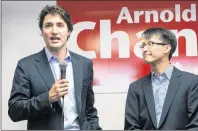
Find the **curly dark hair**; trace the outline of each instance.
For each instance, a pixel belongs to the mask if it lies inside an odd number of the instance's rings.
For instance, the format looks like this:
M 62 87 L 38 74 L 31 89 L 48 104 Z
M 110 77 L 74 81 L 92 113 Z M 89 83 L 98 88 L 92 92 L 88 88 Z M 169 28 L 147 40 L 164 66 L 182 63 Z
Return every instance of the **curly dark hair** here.
M 71 32 L 73 31 L 73 26 L 70 15 L 64 8 L 56 5 L 48 5 L 44 7 L 40 13 L 39 16 L 38 21 L 39 19 L 39 27 L 42 32 L 43 24 L 43 22 L 46 15 L 50 14 L 55 15 L 60 15 L 66 23 L 68 28 L 68 31 Z

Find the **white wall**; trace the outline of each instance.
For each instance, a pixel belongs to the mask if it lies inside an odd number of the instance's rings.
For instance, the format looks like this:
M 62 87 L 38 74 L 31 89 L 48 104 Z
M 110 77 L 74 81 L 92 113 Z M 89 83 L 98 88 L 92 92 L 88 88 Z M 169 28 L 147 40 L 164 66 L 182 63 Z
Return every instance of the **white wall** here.
M 25 121 L 15 123 L 11 121 L 8 115 L 8 101 L 12 85 L 12 81 L 17 62 L 21 58 L 28 55 L 35 53 L 41 50 L 45 45 L 43 40 L 40 35 L 40 31 L 38 25 L 38 15 L 43 7 L 48 4 L 53 5 L 57 3 L 54 1 L 42 1 L 44 2 L 34 1 L 30 2 L 26 1 L 16 1 L 18 2 L 10 1 L 3 1 L 2 4 L 2 130 L 25 130 L 27 122 Z M 99 114 L 100 122 L 101 127 L 105 130 L 122 130 L 124 123 L 124 109 L 125 105 L 126 93 L 118 93 L 114 94 L 106 93 L 108 94 L 99 93 L 98 94 L 96 90 L 95 98 L 96 100 L 95 105 L 98 110 Z

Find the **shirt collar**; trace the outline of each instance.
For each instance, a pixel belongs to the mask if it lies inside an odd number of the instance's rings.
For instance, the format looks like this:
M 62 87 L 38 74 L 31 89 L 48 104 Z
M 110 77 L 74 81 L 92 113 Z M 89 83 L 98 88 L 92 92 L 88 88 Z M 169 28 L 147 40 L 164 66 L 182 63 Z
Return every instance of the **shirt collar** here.
M 165 74 L 168 79 L 169 79 L 170 81 L 173 70 L 173 65 L 171 64 L 169 64 L 168 68 L 162 73 L 159 75 L 164 74 Z M 156 74 L 156 73 L 152 71 L 152 78 L 154 78 Z
M 45 48 L 45 52 L 49 63 L 51 60 L 51 59 L 55 59 L 53 58 L 58 59 L 56 57 L 52 55 L 52 54 L 47 48 L 46 46 Z M 71 57 L 68 49 L 66 49 L 67 51 L 66 57 L 63 59 L 66 60 L 67 62 L 71 60 Z

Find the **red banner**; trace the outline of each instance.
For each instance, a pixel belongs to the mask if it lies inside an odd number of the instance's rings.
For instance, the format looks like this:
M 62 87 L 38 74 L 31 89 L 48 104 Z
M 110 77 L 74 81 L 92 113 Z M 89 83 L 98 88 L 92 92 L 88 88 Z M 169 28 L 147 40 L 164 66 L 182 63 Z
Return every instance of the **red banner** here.
M 198 54 L 197 50 L 198 44 L 197 45 L 198 23 L 197 18 L 198 14 L 197 9 L 198 2 L 194 1 L 57 1 L 57 4 L 63 6 L 71 15 L 74 26 L 74 30 L 71 35 L 70 39 L 68 43 L 68 49 L 92 59 L 94 63 L 94 86 L 102 86 L 123 88 L 123 86 L 128 86 L 132 82 L 146 75 L 150 72 L 150 66 L 144 63 L 139 46 L 141 33 L 146 29 L 152 27 L 161 27 L 170 29 L 175 33 L 178 39 L 178 47 L 171 61 L 175 65 L 179 68 L 193 73 L 198 74 Z

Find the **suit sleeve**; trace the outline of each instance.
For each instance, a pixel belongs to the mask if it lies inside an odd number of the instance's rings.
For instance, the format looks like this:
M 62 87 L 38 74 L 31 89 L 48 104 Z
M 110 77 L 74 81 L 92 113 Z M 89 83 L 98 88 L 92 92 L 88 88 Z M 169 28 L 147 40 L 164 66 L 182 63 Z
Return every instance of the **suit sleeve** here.
M 129 87 L 129 88 L 126 101 L 125 110 L 125 117 L 124 126 L 124 130 L 137 130 L 139 129 L 140 131 L 139 115 L 139 108 L 138 99 L 135 93 L 134 88 L 133 86 L 132 88 L 132 83 Z
M 196 75 L 196 78 L 195 78 L 193 83 L 188 93 L 188 101 L 187 99 L 188 107 L 188 121 L 186 127 L 186 129 L 191 130 L 198 130 L 198 78 Z
M 99 125 L 99 119 L 97 115 L 98 115 L 97 109 L 94 106 L 95 99 L 94 97 L 93 86 L 92 88 L 93 84 L 93 64 L 91 60 L 89 78 L 88 83 L 88 87 L 86 101 L 86 112 L 87 122 L 88 120 L 90 130 L 101 130 L 101 127 Z
M 48 92 L 44 93 L 34 97 L 31 96 L 31 83 L 28 77 L 28 74 L 23 65 L 21 61 L 19 61 L 16 68 L 13 80 L 11 94 L 9 99 L 8 102 L 9 109 L 8 110 L 8 114 L 12 121 L 17 122 L 15 121 L 28 120 L 33 119 L 41 115 L 45 114 L 51 110 L 48 98 Z

